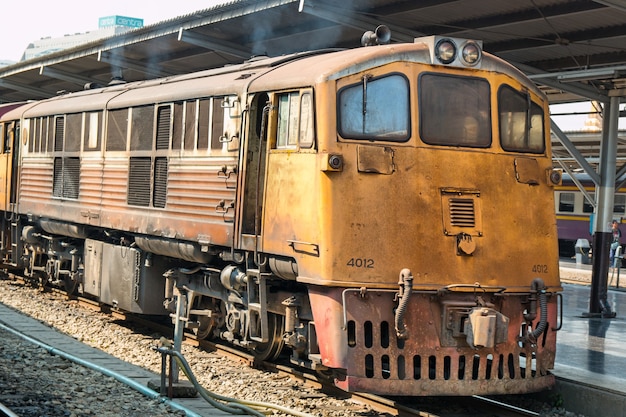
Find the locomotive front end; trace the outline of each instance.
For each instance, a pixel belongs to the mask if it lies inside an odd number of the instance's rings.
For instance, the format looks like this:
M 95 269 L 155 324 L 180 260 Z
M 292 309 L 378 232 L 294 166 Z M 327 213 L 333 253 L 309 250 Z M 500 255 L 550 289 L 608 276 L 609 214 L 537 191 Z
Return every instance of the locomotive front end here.
M 374 46 L 367 62 L 359 61 L 328 82 L 327 91 L 318 95 L 318 137 L 327 139 L 328 164 L 323 165 L 324 216 L 319 272 L 309 268 L 306 260 L 299 264 L 302 281 L 309 275 L 309 292 L 322 364 L 334 370 L 337 385 L 347 390 L 400 395 L 447 395 L 508 394 L 538 391 L 554 384 L 549 371 L 554 363 L 559 296 L 558 255 L 552 191 L 561 178 L 550 162 L 547 98 L 515 69 L 481 51 L 479 42 L 433 37 L 408 45 Z M 319 97 L 336 97 L 335 111 L 320 108 Z

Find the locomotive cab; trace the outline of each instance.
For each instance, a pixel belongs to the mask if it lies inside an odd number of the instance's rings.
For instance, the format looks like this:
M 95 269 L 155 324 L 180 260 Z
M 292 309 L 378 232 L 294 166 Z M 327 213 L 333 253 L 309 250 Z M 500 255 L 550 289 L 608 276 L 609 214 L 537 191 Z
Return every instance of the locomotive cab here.
M 344 389 L 408 395 L 474 394 L 477 389 L 500 393 L 536 391 L 551 385 L 559 284 L 554 218 L 548 203 L 560 176 L 552 170 L 548 138 L 547 101 L 540 91 L 509 66 L 481 51 L 479 42 L 433 37 L 416 40 L 416 45 L 377 45 L 368 52 L 341 55 L 342 63 L 326 58 L 324 79 L 314 89 L 318 176 L 303 174 L 313 161 L 296 152 L 268 156 L 263 249 L 295 258 L 298 282 L 307 283 L 317 341 L 323 366 L 337 370 L 337 384 Z M 294 63 L 295 72 L 305 71 L 306 62 Z M 282 161 L 296 161 L 292 167 L 277 164 Z M 528 211 L 528 201 L 539 202 Z

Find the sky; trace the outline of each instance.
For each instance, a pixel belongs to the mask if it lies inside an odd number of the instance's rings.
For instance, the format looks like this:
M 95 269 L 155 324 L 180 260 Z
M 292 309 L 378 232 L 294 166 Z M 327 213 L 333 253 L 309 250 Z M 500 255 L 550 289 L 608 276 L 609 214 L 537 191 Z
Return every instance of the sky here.
M 579 102 L 577 103 L 556 104 L 550 106 L 552 116 L 551 118 L 562 130 L 575 131 L 579 131 L 585 129 L 585 123 L 588 119 L 588 115 L 582 115 L 578 113 L 583 113 L 595 111 L 590 102 Z
M 599 108 L 593 106 L 591 102 L 576 102 L 574 103 L 555 104 L 550 106 L 551 118 L 565 133 L 569 132 L 585 130 L 589 127 L 585 125 L 594 122 L 588 121 L 588 117 L 599 117 L 597 126 L 601 127 L 601 116 L 591 114 L 599 111 Z M 618 130 L 626 130 L 626 118 L 620 116 Z M 619 109 L 624 109 L 623 103 Z
M 98 19 L 102 17 L 116 15 L 143 19 L 145 26 L 229 2 L 229 0 L 110 0 L 91 2 L 83 0 L 19 0 L 3 2 L 3 18 L 0 27 L 0 60 L 19 61 L 28 44 L 36 40 L 47 37 L 61 37 L 66 34 L 83 33 L 98 29 Z

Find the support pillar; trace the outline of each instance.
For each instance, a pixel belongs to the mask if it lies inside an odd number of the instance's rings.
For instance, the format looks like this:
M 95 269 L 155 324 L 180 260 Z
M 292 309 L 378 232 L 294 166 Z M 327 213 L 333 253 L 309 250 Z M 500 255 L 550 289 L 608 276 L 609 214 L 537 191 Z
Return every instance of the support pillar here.
M 596 231 L 594 234 L 593 245 L 593 259 L 592 280 L 590 294 L 589 312 L 583 315 L 587 317 L 599 317 L 612 318 L 616 316 L 616 313 L 612 311 L 607 299 L 608 288 L 609 254 L 610 246 L 612 239 L 612 233 L 600 232 Z
M 589 317 L 596 317 L 611 318 L 616 316 L 607 300 L 610 243 L 612 239 L 611 224 L 613 216 L 617 146 L 617 138 L 620 97 L 611 97 L 610 101 L 605 106 L 603 121 L 603 132 L 600 159 L 600 185 L 596 188 L 597 202 L 596 225 L 593 242 L 593 259 L 592 280 L 590 294 L 589 312 L 585 315 Z

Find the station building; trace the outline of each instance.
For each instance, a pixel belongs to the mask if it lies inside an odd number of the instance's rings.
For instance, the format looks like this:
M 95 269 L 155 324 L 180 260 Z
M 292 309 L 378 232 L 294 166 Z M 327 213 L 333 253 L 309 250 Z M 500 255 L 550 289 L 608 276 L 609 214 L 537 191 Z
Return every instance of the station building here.
M 143 27 L 144 23 L 143 19 L 116 15 L 99 18 L 98 29 L 82 33 L 68 34 L 62 37 L 47 37 L 33 42 L 28 45 L 20 60 L 21 61 L 43 56 L 51 53 L 70 48 L 108 37 L 124 33 L 134 29 Z

